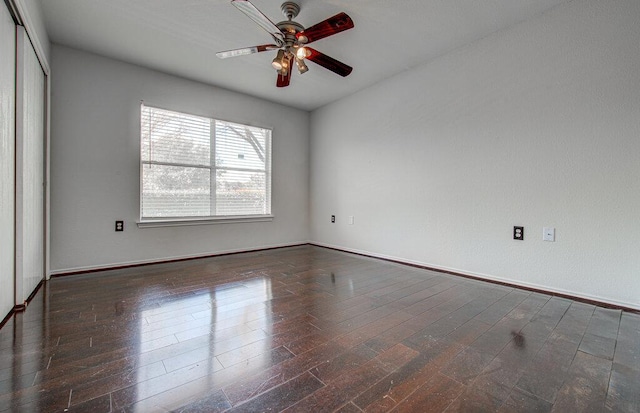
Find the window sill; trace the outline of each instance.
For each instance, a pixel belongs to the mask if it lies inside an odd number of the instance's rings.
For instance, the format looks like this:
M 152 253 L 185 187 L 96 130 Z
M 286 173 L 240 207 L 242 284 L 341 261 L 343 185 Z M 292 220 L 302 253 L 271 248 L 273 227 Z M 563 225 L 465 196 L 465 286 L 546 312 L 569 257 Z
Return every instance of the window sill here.
M 156 219 L 151 219 L 141 220 L 137 222 L 138 228 L 173 227 L 180 226 L 204 225 L 219 224 L 243 223 L 256 222 L 271 222 L 275 216 L 272 215 L 257 215 L 253 216 L 231 216 L 215 217 L 193 218 Z

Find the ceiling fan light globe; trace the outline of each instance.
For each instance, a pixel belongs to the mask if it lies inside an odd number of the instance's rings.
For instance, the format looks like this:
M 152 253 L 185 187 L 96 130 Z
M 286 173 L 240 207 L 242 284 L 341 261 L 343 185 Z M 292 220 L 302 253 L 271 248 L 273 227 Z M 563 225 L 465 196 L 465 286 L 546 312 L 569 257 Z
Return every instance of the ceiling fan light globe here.
M 299 47 L 296 52 L 296 57 L 301 60 L 301 59 L 308 57 L 309 53 L 308 49 L 307 49 L 304 47 Z

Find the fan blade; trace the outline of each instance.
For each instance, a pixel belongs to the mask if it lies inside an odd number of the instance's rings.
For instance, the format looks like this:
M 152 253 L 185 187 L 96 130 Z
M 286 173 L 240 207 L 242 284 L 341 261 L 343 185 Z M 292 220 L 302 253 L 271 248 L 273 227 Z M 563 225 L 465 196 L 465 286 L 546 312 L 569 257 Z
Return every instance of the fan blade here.
M 292 54 L 288 60 L 288 71 L 286 75 L 283 75 L 279 73 L 278 74 L 276 86 L 279 87 L 285 87 L 289 85 L 293 68 L 293 66 L 292 68 L 294 58 Z
M 232 0 L 232 4 L 246 15 L 271 35 L 276 43 L 281 47 L 284 43 L 284 35 L 277 26 L 248 0 Z
M 308 56 L 305 58 L 335 73 L 344 77 L 348 76 L 352 71 L 352 67 L 347 65 L 316 50 L 309 47 L 305 47 L 309 52 Z
M 280 48 L 276 45 L 272 44 L 265 44 L 267 45 L 262 45 L 244 48 L 225 51 L 220 52 L 216 53 L 217 57 L 222 59 L 239 56 L 247 55 L 262 52 L 269 50 L 275 50 Z
M 352 20 L 346 13 L 342 12 L 302 31 L 296 34 L 297 39 L 303 43 L 307 44 L 352 28 L 355 26 Z

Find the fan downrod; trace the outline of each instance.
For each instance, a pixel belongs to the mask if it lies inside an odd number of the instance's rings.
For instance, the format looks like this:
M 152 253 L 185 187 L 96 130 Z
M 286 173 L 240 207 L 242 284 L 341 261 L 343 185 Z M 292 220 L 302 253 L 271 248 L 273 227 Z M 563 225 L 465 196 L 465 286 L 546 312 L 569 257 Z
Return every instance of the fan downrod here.
M 294 18 L 299 14 L 300 10 L 300 6 L 296 3 L 289 1 L 285 1 L 281 6 L 281 10 L 284 15 L 288 20 L 292 20 Z

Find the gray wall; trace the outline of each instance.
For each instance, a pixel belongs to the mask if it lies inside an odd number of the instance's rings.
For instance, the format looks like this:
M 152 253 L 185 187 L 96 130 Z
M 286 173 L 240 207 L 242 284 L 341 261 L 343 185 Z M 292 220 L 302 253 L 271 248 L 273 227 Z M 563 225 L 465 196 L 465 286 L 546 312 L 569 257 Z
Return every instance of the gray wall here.
M 640 220 L 636 219 L 640 198 L 640 56 L 637 49 L 640 39 L 640 2 L 633 0 L 574 0 L 539 17 L 493 35 L 309 114 L 249 97 L 63 47 L 53 46 L 51 265 L 54 272 L 313 241 L 321 244 L 554 291 L 640 308 Z M 191 227 L 137 229 L 139 207 L 138 106 L 141 99 L 153 105 L 274 128 L 274 222 L 266 223 L 207 225 Z M 542 226 L 556 227 L 556 243 L 542 242 Z M 525 225 L 526 241 L 511 240 L 512 226 Z M 125 233 L 114 233 L 113 221 L 125 219 Z M 330 224 L 329 215 L 337 214 L 337 223 Z
M 90 268 L 292 244 L 308 241 L 309 181 L 309 113 L 236 93 L 163 74 L 139 67 L 60 46 L 54 45 L 52 51 L 51 166 L 51 273 Z M 275 217 L 272 222 L 239 223 L 139 229 L 136 225 L 139 215 L 139 106 L 142 99 L 149 105 L 273 129 L 273 163 L 272 212 Z M 113 222 L 118 219 L 125 220 L 125 232 L 115 233 Z
M 311 121 L 311 239 L 321 244 L 516 283 L 640 308 L 640 52 L 639 0 L 577 0 L 556 8 L 539 17 L 489 37 L 314 112 Z M 556 242 L 542 242 L 542 227 L 556 227 Z M 512 226 L 525 226 L 525 241 L 512 241 Z M 336 224 L 330 224 L 330 214 L 338 215 Z M 349 225 L 348 216 L 354 216 L 354 225 Z

